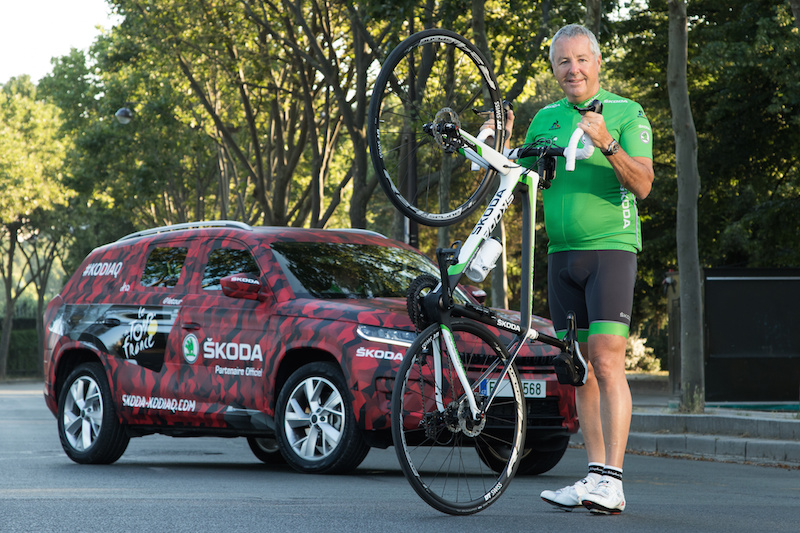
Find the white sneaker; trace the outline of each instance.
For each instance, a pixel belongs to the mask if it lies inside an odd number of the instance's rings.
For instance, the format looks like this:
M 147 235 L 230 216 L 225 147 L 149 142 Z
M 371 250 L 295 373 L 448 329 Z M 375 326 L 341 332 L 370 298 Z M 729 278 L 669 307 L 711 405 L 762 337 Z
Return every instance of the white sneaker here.
M 541 498 L 546 502 L 552 505 L 569 512 L 582 506 L 583 498 L 591 492 L 596 486 L 596 482 L 588 477 L 578 481 L 574 484 L 555 491 L 546 490 L 541 493 Z
M 620 514 L 625 508 L 626 504 L 623 489 L 606 480 L 601 480 L 594 489 L 582 497 L 582 505 L 594 513 L 607 514 Z

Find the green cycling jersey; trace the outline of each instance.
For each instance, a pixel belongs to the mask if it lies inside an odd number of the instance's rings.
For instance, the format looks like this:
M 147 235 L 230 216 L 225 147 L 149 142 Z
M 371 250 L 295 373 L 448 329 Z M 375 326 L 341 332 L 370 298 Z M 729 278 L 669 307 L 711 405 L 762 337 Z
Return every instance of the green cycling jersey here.
M 612 167 L 600 150 L 596 150 L 588 159 L 577 161 L 575 171 L 565 172 L 565 159 L 558 158 L 555 178 L 550 188 L 542 192 L 546 230 L 549 240 L 548 253 L 573 250 L 624 250 L 636 253 L 641 250 L 641 228 L 635 195 L 621 186 Z M 601 89 L 598 94 L 579 105 L 584 106 L 596 98 L 603 104 L 603 116 L 609 133 L 618 141 L 625 152 L 632 157 L 652 157 L 652 129 L 641 106 L 636 102 Z M 565 98 L 540 109 L 531 123 L 525 140 L 526 144 L 547 141 L 561 147 L 566 146 L 581 117 L 575 106 Z M 537 163 L 532 157 L 521 160 L 522 166 L 532 166 Z

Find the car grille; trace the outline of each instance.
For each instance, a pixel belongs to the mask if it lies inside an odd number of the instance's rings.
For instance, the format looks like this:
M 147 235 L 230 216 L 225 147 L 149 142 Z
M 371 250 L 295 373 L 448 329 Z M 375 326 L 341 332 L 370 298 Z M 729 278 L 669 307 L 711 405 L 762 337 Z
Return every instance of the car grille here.
M 549 397 L 545 398 L 526 398 L 527 424 L 529 430 L 537 428 L 559 428 L 563 426 L 564 419 L 559 412 L 559 399 L 556 397 Z M 504 418 L 513 418 L 513 412 L 514 406 L 509 404 L 500 404 L 489 409 L 492 415 Z
M 550 367 L 552 370 L 554 355 L 547 355 L 545 356 L 518 356 L 516 360 L 517 367 L 521 370 L 530 367 Z
M 549 367 L 552 371 L 554 356 L 555 354 L 551 355 L 521 356 L 516 357 L 516 362 L 518 369 L 522 370 L 527 368 L 536 367 Z M 494 361 L 496 357 L 495 355 L 488 356 L 481 354 L 470 353 L 466 354 L 461 353 L 461 357 L 468 367 L 485 367 L 490 361 Z

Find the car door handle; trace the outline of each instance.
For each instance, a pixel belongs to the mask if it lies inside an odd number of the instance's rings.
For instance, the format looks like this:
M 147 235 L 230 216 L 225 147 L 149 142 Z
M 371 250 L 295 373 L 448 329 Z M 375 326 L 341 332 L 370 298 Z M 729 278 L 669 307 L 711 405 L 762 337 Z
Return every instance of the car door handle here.
M 101 322 L 103 325 L 110 328 L 119 326 L 121 323 L 120 319 L 114 318 L 104 318 Z
M 180 326 L 184 329 L 189 330 L 196 330 L 200 329 L 201 325 L 193 322 L 188 322 L 190 323 L 184 323 Z

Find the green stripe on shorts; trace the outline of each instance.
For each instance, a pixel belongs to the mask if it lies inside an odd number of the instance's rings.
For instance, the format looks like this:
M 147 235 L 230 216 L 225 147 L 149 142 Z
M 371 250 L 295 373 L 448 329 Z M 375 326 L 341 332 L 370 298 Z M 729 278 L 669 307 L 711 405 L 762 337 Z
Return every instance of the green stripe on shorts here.
M 584 343 L 588 342 L 588 337 L 591 332 L 584 329 L 579 329 L 577 332 L 577 339 L 579 343 Z M 563 340 L 566 335 L 566 329 L 561 331 L 556 331 L 556 335 L 558 339 Z
M 601 321 L 597 321 L 590 324 L 588 335 L 599 334 L 617 335 L 627 339 L 629 335 L 629 326 L 619 322 Z
M 584 329 L 579 329 L 577 332 L 578 342 L 583 343 L 589 342 L 588 341 L 589 336 L 596 334 L 607 334 L 620 336 L 627 339 L 629 335 L 629 327 L 622 323 L 606 321 L 596 321 L 591 324 L 588 331 Z M 563 340 L 566 335 L 566 330 L 561 330 L 556 332 L 557 338 Z

